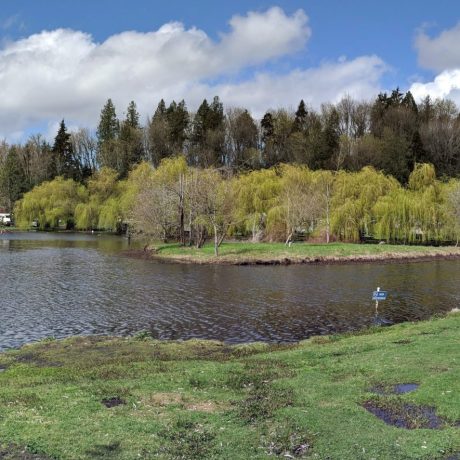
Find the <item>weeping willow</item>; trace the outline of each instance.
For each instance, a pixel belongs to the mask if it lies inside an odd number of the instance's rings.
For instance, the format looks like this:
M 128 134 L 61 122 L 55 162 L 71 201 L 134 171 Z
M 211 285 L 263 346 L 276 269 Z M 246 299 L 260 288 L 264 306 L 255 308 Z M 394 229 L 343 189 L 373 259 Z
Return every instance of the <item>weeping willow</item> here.
M 385 196 L 400 187 L 398 182 L 394 178 L 387 176 L 371 167 L 367 167 L 356 173 L 340 172 L 337 176 L 334 186 L 334 192 L 331 203 L 331 229 L 340 239 L 348 241 L 359 241 L 362 236 L 371 234 L 374 221 L 372 210 L 375 204 L 380 197 Z
M 392 191 L 389 195 L 380 198 L 373 208 L 373 212 L 375 220 L 374 233 L 376 237 L 392 242 L 413 243 L 437 243 L 456 239 L 456 227 L 450 211 L 448 198 L 449 186 L 437 180 L 432 165 L 417 165 L 409 179 L 409 188 L 405 189 L 401 187 Z

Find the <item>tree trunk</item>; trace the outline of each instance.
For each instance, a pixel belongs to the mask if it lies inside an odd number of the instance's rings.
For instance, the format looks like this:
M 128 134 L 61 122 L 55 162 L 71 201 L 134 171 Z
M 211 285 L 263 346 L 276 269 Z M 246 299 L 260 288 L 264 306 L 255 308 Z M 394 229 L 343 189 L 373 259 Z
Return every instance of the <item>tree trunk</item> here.
M 185 246 L 185 242 L 184 221 L 184 175 L 180 173 L 179 180 L 179 201 L 180 223 L 180 242 L 182 246 Z
M 329 243 L 330 241 L 330 218 L 329 213 L 330 215 L 329 202 L 329 194 L 330 196 L 329 184 L 327 184 L 326 197 L 326 243 Z
M 217 230 L 217 226 L 215 224 L 214 227 L 214 252 L 216 257 L 218 257 L 219 253 L 219 239 Z

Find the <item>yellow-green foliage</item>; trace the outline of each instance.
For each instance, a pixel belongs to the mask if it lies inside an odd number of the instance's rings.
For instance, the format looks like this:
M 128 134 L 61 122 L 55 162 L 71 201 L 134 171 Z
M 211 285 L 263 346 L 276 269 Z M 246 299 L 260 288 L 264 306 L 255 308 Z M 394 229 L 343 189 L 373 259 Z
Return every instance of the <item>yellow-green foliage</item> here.
M 373 209 L 375 223 L 374 232 L 376 237 L 392 241 L 409 242 L 423 242 L 449 240 L 456 238 L 455 225 L 448 208 L 448 196 L 449 186 L 436 180 L 434 169 L 432 165 L 421 164 L 416 166 L 409 179 L 409 188 L 405 189 L 401 187 L 392 191 L 389 195 L 380 198 Z
M 116 225 L 116 216 L 114 223 L 113 214 L 119 214 L 116 210 L 116 201 L 113 197 L 119 187 L 118 176 L 117 172 L 109 168 L 103 167 L 100 171 L 96 172 L 88 182 L 87 190 L 89 192 L 87 201 L 80 203 L 76 206 L 75 213 L 76 226 L 80 229 L 107 228 L 111 228 Z M 102 220 L 108 227 L 102 224 Z
M 359 241 L 361 235 L 366 235 L 371 233 L 373 222 L 373 218 L 372 209 L 379 198 L 388 194 L 400 188 L 400 184 L 394 178 L 387 176 L 371 167 L 366 167 L 356 173 L 349 173 L 342 171 L 337 174 L 331 205 L 332 210 L 331 217 L 331 230 L 341 239 L 353 241 Z
M 61 177 L 58 177 L 52 181 L 43 183 L 24 195 L 23 199 L 18 202 L 15 208 L 15 216 L 17 225 L 22 228 L 29 228 L 33 221 L 38 221 L 39 227 L 43 229 L 47 227 L 72 226 L 74 222 L 74 214 L 77 203 L 87 201 L 88 193 L 84 186 L 70 179 L 66 180 Z
M 281 165 L 275 168 L 250 172 L 227 179 L 219 172 L 213 169 L 201 170 L 188 167 L 184 156 L 163 159 L 156 170 L 148 163 L 141 163 L 121 182 L 114 170 L 103 168 L 92 176 L 85 186 L 70 180 L 59 178 L 36 187 L 18 202 L 15 211 L 16 222 L 23 228 L 28 228 L 35 219 L 42 228 L 74 225 L 79 229 L 95 229 L 118 230 L 122 223 L 131 223 L 144 233 L 153 234 L 151 214 L 160 220 L 164 232 L 176 226 L 180 215 L 193 225 L 208 227 L 203 216 L 208 216 L 216 204 L 222 188 L 226 197 L 218 207 L 225 202 L 225 222 L 229 224 L 227 235 L 238 234 L 256 239 L 282 240 L 291 233 L 300 230 L 307 234 L 318 229 L 317 234 L 329 233 L 339 240 L 358 242 L 364 235 L 395 242 L 455 241 L 460 234 L 460 183 L 457 179 L 446 183 L 437 180 L 433 165 L 418 163 L 409 178 L 408 186 L 404 187 L 395 179 L 367 166 L 358 172 L 312 171 L 303 166 Z M 135 211 L 141 201 L 142 205 L 141 219 Z
M 254 234 L 265 227 L 268 213 L 278 204 L 279 197 L 281 189 L 281 182 L 279 174 L 273 168 L 244 174 L 235 179 L 234 185 L 236 193 L 235 202 L 235 207 L 236 221 L 239 223 L 237 229 L 244 232 L 251 232 Z

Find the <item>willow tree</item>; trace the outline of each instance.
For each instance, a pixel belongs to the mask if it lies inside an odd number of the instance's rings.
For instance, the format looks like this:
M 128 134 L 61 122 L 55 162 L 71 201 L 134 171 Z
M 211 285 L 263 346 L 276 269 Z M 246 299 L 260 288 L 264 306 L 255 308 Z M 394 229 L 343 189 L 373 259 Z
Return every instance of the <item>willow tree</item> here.
M 194 226 L 207 227 L 214 237 L 214 251 L 216 258 L 219 254 L 219 249 L 230 227 L 235 222 L 234 203 L 235 187 L 232 179 L 224 180 L 219 172 L 211 168 L 206 169 L 194 169 L 192 172 L 193 179 L 192 210 L 194 218 L 192 223 Z
M 407 243 L 415 241 L 419 234 L 417 219 L 418 210 L 417 207 L 416 194 L 402 188 L 399 188 L 394 190 L 389 194 L 380 198 L 372 210 L 376 221 L 374 228 L 374 234 L 377 238 L 386 240 L 392 242 L 400 242 Z
M 75 217 L 75 210 L 78 204 L 87 200 L 87 192 L 84 186 L 71 179 L 64 180 L 61 176 L 51 181 L 43 183 L 24 195 L 22 199 L 16 203 L 15 212 L 16 222 L 19 227 L 28 229 L 33 221 L 37 221 L 40 228 L 57 228 L 63 225 L 68 229 L 74 227 Z
M 334 190 L 335 180 L 335 176 L 331 171 L 323 170 L 315 171 L 313 176 L 315 193 L 319 206 L 319 217 L 325 221 L 326 243 L 330 243 L 331 214 L 331 207 Z
M 455 233 L 449 213 L 448 192 L 448 186 L 437 180 L 434 167 L 428 164 L 417 164 L 409 177 L 408 189 L 401 188 L 393 190 L 390 194 L 379 199 L 373 209 L 376 223 L 374 229 L 376 237 L 394 242 L 415 243 L 440 242 L 451 239 Z
M 120 230 L 122 221 L 122 214 L 120 208 L 120 201 L 122 193 L 120 186 L 122 184 L 117 180 L 118 174 L 115 170 L 105 167 L 94 174 L 88 182 L 88 197 L 87 201 L 78 204 L 75 211 L 76 225 L 78 229 L 95 229 Z
M 139 195 L 133 210 L 133 218 L 137 227 L 147 233 L 165 240 L 177 236 L 181 244 L 185 244 L 185 218 L 188 168 L 184 156 L 173 158 L 166 158 L 162 160 L 159 166 L 147 179 L 145 183 L 139 184 Z
M 447 212 L 450 218 L 451 230 L 454 235 L 456 242 L 457 247 L 459 242 L 460 228 L 460 181 L 455 179 L 450 181 L 447 187 L 446 194 L 447 192 Z
M 352 241 L 356 242 L 361 240 L 363 236 L 371 233 L 373 224 L 373 218 L 372 209 L 379 198 L 388 194 L 393 190 L 397 189 L 400 185 L 394 178 L 387 176 L 371 167 L 366 167 L 356 173 L 349 173 L 341 171 L 336 175 L 334 189 L 334 193 L 331 202 L 331 229 L 340 239 Z
M 244 174 L 235 179 L 234 183 L 235 191 L 235 211 L 236 217 L 239 223 L 239 230 L 252 235 L 252 240 L 257 241 L 263 238 L 265 232 L 267 220 L 267 215 L 271 208 L 277 205 L 281 189 L 281 182 L 280 177 L 274 169 L 265 169 Z
M 283 165 L 281 168 L 281 189 L 278 206 L 273 207 L 268 214 L 268 224 L 273 230 L 281 221 L 284 227 L 286 244 L 290 242 L 296 232 L 310 233 L 315 226 L 322 210 L 320 193 L 315 183 L 314 173 L 306 167 L 301 166 Z

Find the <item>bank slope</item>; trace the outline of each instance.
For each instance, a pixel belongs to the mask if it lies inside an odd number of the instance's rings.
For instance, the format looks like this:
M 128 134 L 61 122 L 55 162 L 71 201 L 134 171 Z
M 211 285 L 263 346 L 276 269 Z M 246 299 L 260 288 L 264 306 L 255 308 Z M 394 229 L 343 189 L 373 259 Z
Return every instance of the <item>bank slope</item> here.
M 310 458 L 325 459 L 446 459 L 460 449 L 459 342 L 460 314 L 452 314 L 442 319 L 370 330 L 356 335 L 316 337 L 297 345 L 273 346 L 258 344 L 232 347 L 216 342 L 158 342 L 141 335 L 134 338 L 79 337 L 61 341 L 46 341 L 0 355 L 0 451 L 13 453 L 25 448 L 39 458 L 76 459 L 112 458 L 117 459 L 153 458 L 220 459 Z M 372 407 L 398 415 L 408 428 L 402 428 L 386 423 L 371 412 Z M 415 390 L 405 394 L 394 394 L 396 384 L 417 384 Z M 434 413 L 439 423 L 435 429 L 429 429 L 428 413 Z
M 358 263 L 404 261 L 418 261 L 440 259 L 460 258 L 460 248 L 453 246 L 441 247 L 404 245 L 335 243 L 325 244 L 296 243 L 289 247 L 282 243 L 265 243 L 230 242 L 222 244 L 219 250 L 219 256 L 214 256 L 214 248 L 210 243 L 199 249 L 192 247 L 183 247 L 177 244 L 164 244 L 152 245 L 142 250 L 135 250 L 127 251 L 126 255 L 143 258 L 151 258 L 159 261 L 170 262 L 204 264 L 265 265 L 315 263 Z

